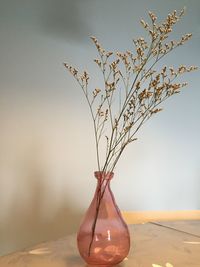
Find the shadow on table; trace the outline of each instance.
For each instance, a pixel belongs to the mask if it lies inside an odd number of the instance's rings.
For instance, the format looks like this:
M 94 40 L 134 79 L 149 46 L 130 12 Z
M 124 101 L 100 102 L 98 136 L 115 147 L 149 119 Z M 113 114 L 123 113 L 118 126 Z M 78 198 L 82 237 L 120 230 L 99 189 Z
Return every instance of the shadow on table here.
M 68 263 L 71 267 L 76 266 L 74 267 L 78 266 L 91 267 L 99 267 L 99 265 L 90 265 L 86 264 L 84 265 L 83 261 L 79 255 L 71 255 L 73 256 L 68 256 L 67 259 L 67 265 Z M 115 265 L 112 266 L 115 267 L 122 267 L 125 265 L 122 263 Z M 100 265 L 103 267 L 108 267 L 111 265 Z
M 114 267 L 123 267 L 124 265 L 122 262 L 121 264 L 113 265 L 111 266 Z M 99 267 L 99 265 L 91 265 L 93 266 L 89 265 L 85 265 L 84 267 Z M 102 265 L 102 267 L 108 267 L 111 265 Z

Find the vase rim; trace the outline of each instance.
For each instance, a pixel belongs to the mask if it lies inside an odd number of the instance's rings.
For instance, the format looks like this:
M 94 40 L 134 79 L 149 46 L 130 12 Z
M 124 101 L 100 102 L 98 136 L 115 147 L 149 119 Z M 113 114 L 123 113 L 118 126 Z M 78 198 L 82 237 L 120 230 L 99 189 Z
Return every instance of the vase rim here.
M 114 174 L 114 172 L 110 172 L 109 170 L 109 172 L 101 171 L 96 171 L 95 170 L 94 175 L 97 179 L 102 179 L 102 178 L 106 180 L 109 180 L 113 178 Z

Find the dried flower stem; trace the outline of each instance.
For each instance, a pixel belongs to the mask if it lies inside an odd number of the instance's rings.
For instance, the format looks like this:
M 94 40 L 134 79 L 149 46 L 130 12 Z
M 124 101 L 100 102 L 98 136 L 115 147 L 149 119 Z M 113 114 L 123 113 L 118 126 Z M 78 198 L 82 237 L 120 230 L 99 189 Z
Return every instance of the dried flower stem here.
M 191 39 L 192 34 L 185 34 L 178 40 L 169 40 L 169 36 L 173 30 L 174 25 L 181 19 L 185 11 L 184 9 L 178 14 L 176 10 L 169 14 L 163 22 L 158 23 L 156 15 L 149 11 L 150 25 L 142 19 L 141 24 L 150 37 L 150 41 L 140 38 L 133 40 L 134 47 L 134 51 L 118 52 L 117 53 L 105 51 L 94 36 L 91 38 L 97 49 L 99 58 L 94 60 L 103 75 L 103 89 L 99 88 L 92 90 L 88 90 L 89 76 L 85 70 L 81 75 L 74 67 L 64 64 L 78 82 L 82 89 L 88 103 L 93 122 L 98 170 L 106 173 L 114 170 L 119 160 L 127 145 L 137 140 L 135 136 L 141 127 L 155 114 L 163 110 L 158 106 L 172 96 L 180 92 L 182 88 L 188 84 L 184 82 L 174 82 L 177 78 L 186 73 L 196 70 L 198 68 L 194 66 L 187 67 L 181 64 L 178 68 L 163 66 L 158 70 L 154 67 L 167 55 L 175 49 L 181 46 Z M 89 253 L 92 245 L 99 209 L 104 192 L 101 187 L 104 181 L 102 178 L 100 186 L 98 197 L 96 214 L 92 229 L 93 235 L 91 240 Z M 100 154 L 99 148 L 104 140 L 105 154 Z M 117 112 L 114 103 L 116 99 L 120 99 Z

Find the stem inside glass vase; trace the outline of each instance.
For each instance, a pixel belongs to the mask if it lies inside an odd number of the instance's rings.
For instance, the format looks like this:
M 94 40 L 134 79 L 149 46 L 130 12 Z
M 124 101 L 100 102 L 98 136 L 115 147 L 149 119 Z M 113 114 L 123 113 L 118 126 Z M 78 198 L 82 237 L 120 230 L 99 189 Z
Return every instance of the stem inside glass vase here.
M 96 226 L 99 212 L 102 198 L 103 198 L 105 191 L 111 179 L 113 178 L 114 174 L 113 172 L 108 172 L 96 171 L 94 174 L 95 176 L 98 180 L 97 192 L 96 197 L 97 197 L 96 206 L 96 210 L 94 218 L 94 221 L 92 225 L 92 231 L 91 240 L 89 245 L 88 256 L 90 256 L 92 244 L 94 239 L 95 231 Z

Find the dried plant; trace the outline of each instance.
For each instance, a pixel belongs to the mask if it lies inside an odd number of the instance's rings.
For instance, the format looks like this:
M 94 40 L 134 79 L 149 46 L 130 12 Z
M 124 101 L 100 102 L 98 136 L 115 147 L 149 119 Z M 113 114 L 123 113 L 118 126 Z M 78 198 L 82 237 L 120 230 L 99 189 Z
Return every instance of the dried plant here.
M 166 16 L 165 21 L 159 23 L 155 14 L 149 11 L 150 22 L 149 24 L 142 19 L 141 24 L 144 29 L 148 34 L 148 40 L 141 38 L 133 40 L 134 51 L 116 52 L 106 51 L 101 45 L 95 37 L 90 37 L 98 52 L 98 58 L 94 59 L 95 64 L 96 63 L 103 75 L 103 83 L 100 87 L 92 89 L 88 87 L 90 79 L 89 75 L 85 70 L 82 75 L 77 69 L 65 63 L 64 65 L 74 77 L 81 87 L 87 101 L 91 114 L 93 122 L 96 146 L 97 163 L 99 171 L 108 172 L 113 171 L 119 159 L 127 145 L 138 139 L 135 136 L 141 126 L 155 114 L 161 112 L 160 104 L 172 96 L 179 93 L 188 83 L 177 81 L 183 74 L 196 70 L 198 67 L 181 65 L 178 68 L 163 66 L 157 70 L 158 62 L 175 49 L 181 46 L 191 39 L 192 34 L 185 34 L 178 40 L 170 40 L 170 35 L 177 22 L 181 19 L 185 12 L 184 8 L 179 14 L 176 10 Z M 105 147 L 104 156 L 100 150 L 101 146 Z M 101 142 L 105 142 L 103 146 Z

